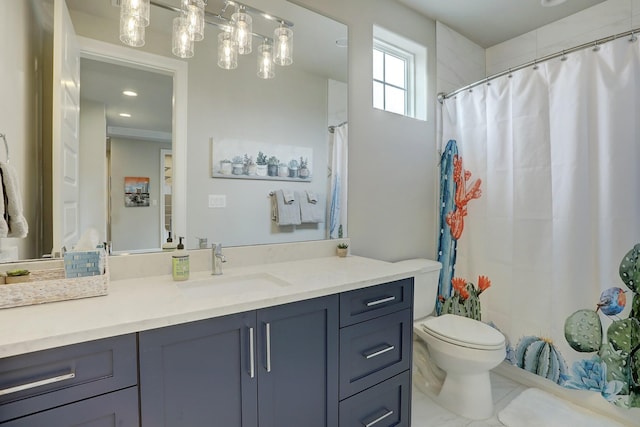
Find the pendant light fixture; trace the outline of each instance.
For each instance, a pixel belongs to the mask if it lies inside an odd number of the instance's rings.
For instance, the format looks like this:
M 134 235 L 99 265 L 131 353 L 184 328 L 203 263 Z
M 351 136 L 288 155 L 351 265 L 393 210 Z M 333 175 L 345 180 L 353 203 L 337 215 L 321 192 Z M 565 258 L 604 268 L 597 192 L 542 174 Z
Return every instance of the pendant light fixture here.
M 189 58 L 194 56 L 194 41 L 191 36 L 189 22 L 186 15 L 181 15 L 173 18 L 172 45 L 172 53 L 176 56 L 182 58 Z
M 237 68 L 238 62 L 238 51 L 237 46 L 232 37 L 232 33 L 229 31 L 223 31 L 218 34 L 218 58 L 217 63 L 220 68 L 229 70 Z
M 284 66 L 292 65 L 293 33 L 291 29 L 282 25 L 274 30 L 274 47 L 275 51 L 274 56 L 274 61 L 277 65 Z
M 129 16 L 137 18 L 138 24 L 145 27 L 149 25 L 150 11 L 150 0 L 121 0 L 121 4 L 120 9 L 121 16 Z
M 132 47 L 142 47 L 145 43 L 145 27 L 141 25 L 139 19 L 134 16 L 121 14 L 120 19 L 120 33 L 119 38 L 122 43 Z
M 204 39 L 205 15 L 205 4 L 203 0 L 186 0 L 183 4 L 183 10 L 186 16 L 190 36 L 193 41 L 200 41 Z
M 145 27 L 149 25 L 150 5 L 150 0 L 122 0 L 120 11 L 120 33 L 119 38 L 123 43 L 133 47 L 142 47 L 145 43 Z
M 179 13 L 173 20 L 172 45 L 172 53 L 179 58 L 190 58 L 194 56 L 194 42 L 203 40 L 205 23 L 223 30 L 218 36 L 217 65 L 224 69 L 234 69 L 238 67 L 238 55 L 251 54 L 254 35 L 263 40 L 257 48 L 257 75 L 264 79 L 275 78 L 275 65 L 287 66 L 292 64 L 293 39 L 292 22 L 286 20 L 233 0 L 224 0 L 224 5 L 218 14 L 205 10 L 208 0 L 179 0 L 179 7 L 165 3 L 161 0 L 119 0 L 121 4 L 120 15 L 120 40 L 129 46 L 138 47 L 145 45 L 145 28 L 149 23 L 150 5 Z M 253 17 L 258 17 L 277 24 L 272 37 L 253 33 Z M 229 5 L 235 10 L 230 17 L 226 15 Z
M 273 46 L 271 42 L 266 38 L 258 48 L 258 58 L 257 63 L 258 67 L 257 72 L 258 77 L 265 79 L 269 79 L 274 78 L 275 74 L 274 70 L 273 53 Z
M 238 53 L 241 55 L 250 54 L 252 50 L 252 17 L 245 12 L 244 6 L 239 6 L 236 11 L 231 17 L 232 33 L 233 38 L 238 47 Z

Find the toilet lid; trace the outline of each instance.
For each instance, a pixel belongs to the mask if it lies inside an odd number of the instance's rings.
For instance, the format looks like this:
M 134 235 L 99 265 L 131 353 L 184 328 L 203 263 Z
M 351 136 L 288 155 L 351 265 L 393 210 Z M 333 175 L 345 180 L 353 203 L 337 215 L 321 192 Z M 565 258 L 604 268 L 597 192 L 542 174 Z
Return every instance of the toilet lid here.
M 424 331 L 444 341 L 468 347 L 483 349 L 492 349 L 501 348 L 505 343 L 505 339 L 504 335 L 494 328 L 481 322 L 466 317 L 450 314 L 447 314 L 436 317 L 432 317 L 426 320 L 422 323 Z

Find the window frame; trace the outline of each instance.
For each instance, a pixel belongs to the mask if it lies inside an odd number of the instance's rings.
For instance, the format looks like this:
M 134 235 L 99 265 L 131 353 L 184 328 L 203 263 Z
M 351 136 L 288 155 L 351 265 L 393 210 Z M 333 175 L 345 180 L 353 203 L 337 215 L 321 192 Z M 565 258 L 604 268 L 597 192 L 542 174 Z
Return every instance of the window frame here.
M 377 83 L 382 84 L 383 90 L 383 106 L 382 111 L 392 112 L 387 109 L 385 88 L 390 87 L 402 90 L 405 94 L 404 113 L 396 113 L 409 117 L 414 117 L 415 109 L 415 63 L 416 61 L 414 53 L 394 45 L 377 37 L 374 37 L 372 53 L 377 50 L 383 54 L 383 80 L 372 78 L 372 84 Z M 386 65 L 385 54 L 404 61 L 405 65 L 405 88 L 390 83 L 386 81 Z M 373 108 L 380 109 L 378 107 Z

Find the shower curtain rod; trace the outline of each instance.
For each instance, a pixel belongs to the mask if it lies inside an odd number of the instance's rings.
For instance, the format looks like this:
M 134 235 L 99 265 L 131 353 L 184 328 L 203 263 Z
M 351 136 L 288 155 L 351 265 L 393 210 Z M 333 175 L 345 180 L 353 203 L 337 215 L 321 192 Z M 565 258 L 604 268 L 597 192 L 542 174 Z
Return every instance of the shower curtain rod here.
M 629 42 L 633 42 L 637 40 L 636 34 L 640 32 L 640 28 L 636 28 L 625 32 L 599 39 L 586 43 L 545 56 L 523 64 L 492 75 L 469 85 L 465 86 L 450 93 L 446 94 L 442 92 L 437 95 L 437 101 L 441 104 L 447 99 L 455 96 L 460 93 L 486 83 L 489 84 L 490 81 L 503 76 L 511 74 L 513 72 L 532 66 L 537 67 L 537 64 L 559 57 L 563 57 L 567 54 L 591 47 L 597 51 L 600 45 L 623 37 L 630 36 Z
M 329 126 L 328 127 L 329 132 L 332 133 L 336 130 L 335 129 L 348 123 L 349 122 L 345 121 L 337 125 L 333 125 Z

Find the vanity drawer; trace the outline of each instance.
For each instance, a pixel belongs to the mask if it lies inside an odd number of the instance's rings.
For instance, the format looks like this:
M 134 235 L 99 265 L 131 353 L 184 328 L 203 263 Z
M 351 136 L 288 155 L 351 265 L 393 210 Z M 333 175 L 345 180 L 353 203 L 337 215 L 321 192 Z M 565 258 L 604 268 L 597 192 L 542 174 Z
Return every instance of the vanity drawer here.
M 401 280 L 342 293 L 340 296 L 340 327 L 346 326 L 412 307 L 413 301 L 413 278 L 407 278 Z
M 132 386 L 137 384 L 137 347 L 135 334 L 116 337 L 88 342 L 10 357 L 0 360 L 0 422 L 30 414 L 116 390 Z
M 339 376 L 340 400 L 345 398 L 381 382 L 410 368 L 412 347 L 412 311 L 408 309 L 344 328 L 340 330 L 340 372 Z
M 409 370 L 380 384 L 370 388 L 339 403 L 339 427 L 363 426 L 368 427 L 410 427 L 410 421 L 411 375 Z
M 102 395 L 21 418 L 0 424 L 3 427 L 35 427 L 39 426 L 54 427 L 99 427 L 104 426 L 139 427 L 138 400 L 138 392 L 137 387 L 131 387 L 126 389 Z

